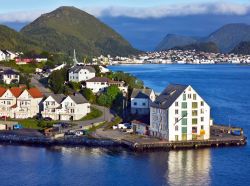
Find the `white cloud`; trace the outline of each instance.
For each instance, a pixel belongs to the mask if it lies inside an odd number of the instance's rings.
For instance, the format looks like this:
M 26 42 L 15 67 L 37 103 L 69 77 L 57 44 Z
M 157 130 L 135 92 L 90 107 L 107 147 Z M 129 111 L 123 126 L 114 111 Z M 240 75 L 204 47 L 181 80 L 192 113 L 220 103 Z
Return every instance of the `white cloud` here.
M 110 16 L 115 17 L 122 16 L 138 18 L 156 18 L 172 16 L 198 15 L 203 14 L 211 14 L 234 15 L 244 15 L 250 12 L 250 5 L 237 4 L 227 3 L 208 3 L 206 4 L 177 4 L 169 5 L 158 7 L 134 8 L 132 7 L 109 7 L 103 8 L 99 7 L 91 8 L 85 8 L 84 10 L 98 17 L 105 16 Z
M 195 15 L 206 14 L 234 15 L 244 15 L 250 13 L 250 5 L 244 4 L 228 3 L 224 2 L 222 3 L 215 3 L 193 4 L 180 4 L 166 5 L 159 7 L 120 7 L 116 6 L 108 7 L 86 7 L 82 9 L 87 12 L 97 17 L 108 16 L 114 17 L 123 16 L 137 18 L 157 18 L 175 16 Z M 7 13 L 0 13 L 0 22 L 31 22 L 42 14 L 50 11 L 38 10 L 34 10 L 32 11 L 13 12 Z

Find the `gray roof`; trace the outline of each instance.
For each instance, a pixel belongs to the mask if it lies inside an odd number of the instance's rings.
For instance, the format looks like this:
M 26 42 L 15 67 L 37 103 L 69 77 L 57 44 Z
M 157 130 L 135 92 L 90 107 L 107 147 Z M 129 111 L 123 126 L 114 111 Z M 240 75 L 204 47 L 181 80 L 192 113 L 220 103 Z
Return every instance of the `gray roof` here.
M 153 90 L 151 89 L 133 89 L 131 96 L 131 98 L 150 98 L 150 95 Z
M 78 65 L 73 67 L 69 70 L 69 72 L 78 73 L 80 70 L 85 69 L 92 73 L 95 73 L 95 69 L 93 67 L 89 66 Z
M 78 93 L 68 96 L 77 104 L 88 103 L 88 102 L 84 96 Z
M 6 69 L 8 70 L 4 70 L 3 73 L 5 75 L 19 75 L 19 73 L 11 69 Z
M 156 99 L 151 105 L 151 107 L 166 109 L 168 109 L 176 100 L 183 92 L 189 85 L 182 85 L 174 84 L 170 84 Z
M 50 96 L 59 104 L 63 101 L 66 96 L 63 94 L 52 94 L 48 95 Z

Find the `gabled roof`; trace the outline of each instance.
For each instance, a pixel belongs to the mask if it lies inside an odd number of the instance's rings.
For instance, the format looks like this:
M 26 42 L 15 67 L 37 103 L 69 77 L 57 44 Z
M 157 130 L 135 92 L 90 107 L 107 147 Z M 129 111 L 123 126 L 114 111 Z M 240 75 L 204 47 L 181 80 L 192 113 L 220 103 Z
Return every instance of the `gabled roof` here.
M 16 75 L 20 74 L 10 69 L 6 70 L 4 70 L 3 73 L 5 75 Z
M 77 94 L 70 95 L 69 97 L 77 104 L 88 103 L 88 102 L 85 97 L 80 94 L 77 93 Z
M 111 80 L 109 78 L 103 77 L 96 77 L 92 78 L 86 81 L 87 82 L 108 82 Z
M 66 96 L 63 94 L 50 94 L 52 95 L 48 95 L 50 96 L 59 104 L 63 101 Z
M 174 84 L 170 84 L 156 99 L 151 105 L 151 107 L 166 109 L 168 109 L 176 100 L 183 92 L 189 85 L 182 85 Z
M 16 97 L 19 97 L 22 93 L 23 91 L 24 90 L 18 87 L 13 87 L 11 88 L 10 89 L 11 93 Z
M 30 88 L 28 91 L 30 95 L 34 98 L 42 98 L 43 96 L 43 95 L 38 88 Z
M 0 87 L 0 97 L 8 90 L 2 87 Z
M 93 67 L 89 66 L 78 65 L 73 67 L 69 70 L 69 72 L 78 73 L 80 70 L 85 69 L 92 73 L 95 73 L 95 69 Z
M 131 98 L 142 98 L 149 99 L 150 98 L 150 94 L 151 94 L 153 90 L 151 89 L 136 89 L 134 88 L 131 95 Z

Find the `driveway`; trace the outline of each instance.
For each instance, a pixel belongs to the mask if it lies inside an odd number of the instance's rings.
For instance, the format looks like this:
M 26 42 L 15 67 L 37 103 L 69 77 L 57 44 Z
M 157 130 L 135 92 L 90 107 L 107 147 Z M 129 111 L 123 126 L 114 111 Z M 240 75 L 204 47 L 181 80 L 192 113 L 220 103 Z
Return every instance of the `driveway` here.
M 31 78 L 31 84 L 36 87 L 39 88 L 40 92 L 41 91 L 46 97 L 47 95 L 52 93 L 50 89 L 45 87 L 42 83 L 39 82 L 40 76 L 36 74 L 33 74 Z

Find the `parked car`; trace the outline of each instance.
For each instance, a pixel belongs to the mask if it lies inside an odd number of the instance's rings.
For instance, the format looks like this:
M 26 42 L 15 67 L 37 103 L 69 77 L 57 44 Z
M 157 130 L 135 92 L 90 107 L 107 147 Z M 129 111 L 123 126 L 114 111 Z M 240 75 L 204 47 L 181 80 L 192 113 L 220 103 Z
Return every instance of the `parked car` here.
M 121 123 L 123 124 L 118 124 L 118 128 L 121 129 L 131 129 L 131 124 L 129 123 Z
M 83 131 L 76 131 L 75 134 L 77 136 L 82 136 L 84 134 Z
M 118 129 L 118 127 L 119 126 L 115 125 L 111 128 L 113 128 L 113 130 Z

